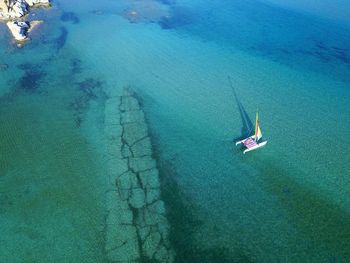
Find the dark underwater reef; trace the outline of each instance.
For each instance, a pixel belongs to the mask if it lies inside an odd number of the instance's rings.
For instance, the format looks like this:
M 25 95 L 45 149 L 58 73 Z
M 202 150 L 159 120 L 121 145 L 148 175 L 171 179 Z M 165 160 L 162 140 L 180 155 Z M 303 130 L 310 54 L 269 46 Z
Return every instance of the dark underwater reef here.
M 18 80 L 16 87 L 17 90 L 21 90 L 32 93 L 37 92 L 44 77 L 47 75 L 40 65 L 36 64 L 28 63 L 18 64 L 17 68 L 24 71 L 24 75 Z
M 65 12 L 61 15 L 60 19 L 61 21 L 66 22 L 70 22 L 74 24 L 76 24 L 80 23 L 80 20 L 78 16 L 73 12 Z

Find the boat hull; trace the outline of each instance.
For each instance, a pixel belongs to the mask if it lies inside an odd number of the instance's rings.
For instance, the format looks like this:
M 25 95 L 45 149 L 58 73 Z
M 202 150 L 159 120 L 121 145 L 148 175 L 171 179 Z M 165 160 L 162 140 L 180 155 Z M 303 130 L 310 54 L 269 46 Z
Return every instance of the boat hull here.
M 247 152 L 255 150 L 264 146 L 267 144 L 267 141 L 265 141 L 260 143 L 259 143 L 255 146 L 251 148 L 247 149 L 244 150 L 243 153 L 244 154 Z
M 255 135 L 253 135 L 251 136 L 246 138 L 242 140 L 236 142 L 236 146 L 243 143 L 245 141 L 250 138 L 253 138 L 251 139 L 255 140 Z

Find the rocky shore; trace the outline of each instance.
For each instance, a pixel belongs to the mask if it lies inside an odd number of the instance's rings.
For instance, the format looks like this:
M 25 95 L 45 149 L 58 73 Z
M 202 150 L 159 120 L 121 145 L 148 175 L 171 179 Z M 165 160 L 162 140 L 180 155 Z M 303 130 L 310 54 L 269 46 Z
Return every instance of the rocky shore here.
M 7 25 L 13 36 L 17 41 L 23 41 L 28 38 L 28 34 L 33 27 L 42 21 L 24 21 L 22 18 L 30 12 L 30 7 L 35 6 L 46 6 L 50 5 L 50 0 L 0 0 L 0 20 L 7 21 Z
M 169 226 L 166 216 L 166 212 L 164 204 L 160 197 L 160 186 L 159 175 L 156 162 L 152 156 L 152 148 L 143 112 L 132 91 L 126 88 L 121 96 L 113 96 L 106 101 L 105 116 L 105 130 L 108 148 L 107 160 L 110 189 L 107 193 L 106 198 L 108 213 L 106 220 L 106 240 L 105 249 L 110 262 L 174 262 L 174 252 L 170 245 L 168 237 L 169 233 Z

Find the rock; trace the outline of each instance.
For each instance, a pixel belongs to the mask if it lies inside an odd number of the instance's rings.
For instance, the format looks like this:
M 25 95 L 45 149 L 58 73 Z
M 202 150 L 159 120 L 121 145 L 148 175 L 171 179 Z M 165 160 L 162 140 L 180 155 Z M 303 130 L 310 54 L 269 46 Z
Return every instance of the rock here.
M 49 5 L 50 1 L 48 0 L 0 0 L 0 19 L 7 20 L 12 20 L 17 19 L 26 15 L 29 11 L 28 6 L 37 5 Z M 30 22 L 22 21 L 13 21 L 8 21 L 7 25 L 16 41 L 23 41 L 27 39 L 27 35 L 29 31 L 33 30 L 38 24 L 42 23 L 42 21 L 35 20 Z M 20 46 L 20 44 L 17 45 Z
M 151 229 L 151 227 L 147 226 L 143 226 L 145 227 L 138 227 L 138 234 L 140 238 L 142 243 L 144 242 L 150 233 Z
M 132 91 L 125 89 L 122 97 L 114 96 L 106 101 L 105 114 L 106 139 L 108 153 L 105 158 L 112 158 L 108 166 L 108 174 L 113 173 L 112 177 L 116 177 L 117 190 L 108 197 L 107 206 L 109 212 L 107 216 L 107 225 L 106 248 L 108 259 L 113 262 L 138 262 L 142 259 L 157 262 L 174 262 L 174 254 L 170 247 L 170 243 L 168 239 L 169 229 L 164 203 L 160 198 L 160 188 L 159 173 L 156 167 L 156 162 L 152 157 L 152 147 L 147 128 L 144 115 Z M 117 202 L 114 206 L 110 204 L 111 200 Z M 121 155 L 121 160 L 115 157 Z M 112 224 L 116 228 L 111 228 Z
M 48 5 L 50 4 L 50 0 L 25 0 L 29 6 L 40 5 Z
M 159 223 L 158 226 L 158 230 L 161 235 L 163 239 L 163 241 L 165 244 L 165 245 L 169 246 L 170 244 L 168 240 L 169 229 L 170 229 L 168 222 L 166 220 L 164 221 Z
M 116 181 L 119 176 L 124 173 L 128 171 L 128 165 L 127 160 L 123 159 L 119 159 L 115 158 L 116 159 L 111 159 L 107 161 L 107 173 L 109 178 L 109 182 L 111 186 L 116 187 Z
M 152 259 L 158 247 L 161 240 L 161 235 L 157 232 L 151 232 L 148 236 L 145 241 L 142 245 L 142 250 L 144 254 L 147 258 Z M 161 261 L 159 262 L 163 262 L 165 261 Z
M 131 148 L 132 152 L 134 153 L 134 157 L 136 157 L 151 156 L 152 154 L 152 149 L 151 142 L 149 137 L 145 137 L 145 138 L 135 143 Z
M 145 210 L 144 208 L 144 216 L 143 221 L 144 219 L 143 223 L 148 226 L 152 226 L 157 224 L 159 221 L 159 215 L 158 215 L 155 213 L 154 213 L 148 209 L 148 206 Z
M 163 246 L 159 247 L 161 248 L 158 248 L 154 256 L 155 260 L 157 260 L 159 262 L 164 262 L 164 263 L 168 262 L 172 262 L 172 261 L 169 256 L 168 250 Z
M 122 98 L 122 102 L 120 108 L 120 109 L 122 112 L 131 111 L 135 111 L 140 109 L 138 101 L 133 97 L 129 96 L 123 96 Z
M 140 229 L 149 227 L 151 226 L 147 225 L 144 219 L 144 213 L 146 209 L 145 210 L 145 206 L 144 208 L 136 210 L 138 212 L 135 214 L 134 221 L 134 225 L 138 228 L 136 229 Z
M 127 160 L 123 159 L 115 158 L 111 158 L 107 160 L 107 172 L 112 174 L 116 174 L 116 178 L 120 175 L 128 171 L 129 169 Z
M 30 26 L 28 22 L 16 21 L 11 21 L 6 23 L 11 32 L 14 38 L 18 41 L 23 41 L 27 39 L 27 33 Z
M 18 18 L 24 16 L 28 11 L 27 7 L 25 3 L 25 1 L 21 0 L 17 0 L 12 8 L 12 11 L 8 14 L 10 14 L 10 17 L 14 18 Z
M 168 258 L 167 262 L 171 263 L 175 261 L 175 253 L 170 247 L 168 250 Z
M 107 253 L 108 258 L 112 261 L 122 260 L 122 262 L 130 262 L 139 258 L 139 254 L 138 241 L 136 229 L 132 224 L 133 216 L 128 204 L 126 201 L 121 201 L 115 191 L 111 191 L 106 194 L 106 203 L 108 211 L 109 211 L 106 222 L 106 238 L 105 249 Z
M 121 122 L 122 124 L 138 122 L 143 122 L 145 121 L 144 117 L 144 113 L 140 110 L 136 110 L 138 111 L 130 111 L 122 112 L 121 115 Z
M 121 131 L 123 130 L 122 129 L 122 125 L 121 127 L 120 122 L 118 116 L 119 115 L 109 115 L 112 117 L 108 117 L 106 116 L 105 120 L 105 124 L 106 128 L 108 128 L 112 126 L 120 126 L 120 130 Z M 120 134 L 118 135 L 121 135 L 121 133 L 122 132 L 120 132 Z
M 105 132 L 107 139 L 116 139 L 120 141 L 120 137 L 121 137 L 123 130 L 122 126 L 118 124 L 114 124 L 116 125 L 110 125 L 105 127 Z
M 132 156 L 132 152 L 130 150 L 129 146 L 125 144 L 122 146 L 122 154 L 123 158 L 127 158 Z
M 162 200 L 158 200 L 158 201 L 148 207 L 148 209 L 151 213 L 155 213 L 159 215 L 164 215 L 165 213 L 165 206 L 163 201 Z
M 106 224 L 108 224 L 116 226 L 121 224 L 124 225 L 132 225 L 133 219 L 133 215 L 130 209 L 124 209 L 124 210 L 112 211 L 108 214 L 106 222 Z
M 131 146 L 137 142 L 143 139 L 148 136 L 148 132 L 147 127 L 145 123 L 129 123 L 123 125 L 124 129 L 124 131 L 123 138 L 128 145 Z
M 140 257 L 139 252 L 136 229 L 133 225 L 117 225 L 115 226 L 108 226 L 106 236 L 105 251 L 106 249 L 108 259 L 113 262 L 129 262 L 138 261 Z
M 159 177 L 158 170 L 156 169 L 151 169 L 151 170 L 143 172 L 140 173 L 140 177 L 142 186 L 146 193 L 146 203 L 149 204 L 153 203 L 160 198 L 160 191 L 159 187 L 160 187 Z
M 131 195 L 129 199 L 129 204 L 134 208 L 139 209 L 145 206 L 145 194 L 143 189 L 139 188 L 134 188 L 132 189 L 131 190 Z
M 124 173 L 118 177 L 116 181 L 117 183 L 118 190 L 121 198 L 124 200 L 128 199 L 131 194 L 131 189 L 133 188 L 137 188 L 139 187 L 137 179 L 135 174 L 130 171 L 129 171 L 125 173 Z
M 30 22 L 24 21 L 11 21 L 7 22 L 7 25 L 11 32 L 14 38 L 18 41 L 23 41 L 27 39 L 28 35 L 29 31 L 30 32 L 36 27 L 44 21 L 38 20 L 34 20 Z
M 12 19 L 19 18 L 23 16 L 28 13 L 28 9 L 27 4 L 24 0 L 17 0 L 9 1 L 5 2 L 4 0 L 0 0 L 0 18 L 5 19 Z
M 153 203 L 154 202 L 160 198 L 160 193 L 159 189 L 149 189 L 151 190 L 146 190 L 146 203 L 149 204 Z
M 129 163 L 129 168 L 136 172 L 143 172 L 149 170 L 150 170 L 156 167 L 156 163 L 154 159 L 153 159 L 149 156 L 144 156 L 146 157 L 136 158 L 130 158 Z
M 131 180 L 128 172 L 127 172 L 118 177 L 117 180 L 116 179 L 119 194 L 122 200 L 126 200 L 129 198 L 131 185 Z
M 116 199 L 115 204 L 110 204 L 112 203 L 106 204 L 110 206 L 108 206 L 109 212 L 107 216 L 106 222 L 106 226 L 107 225 L 117 226 L 122 224 L 125 225 L 132 225 L 133 221 L 133 215 L 130 209 L 129 208 L 128 203 L 125 201 L 120 200 Z
M 166 240 L 168 237 L 169 229 L 169 225 L 166 217 L 165 216 L 165 215 L 158 214 L 151 210 L 148 205 L 144 210 L 143 221 L 140 223 L 142 223 L 146 226 L 151 226 L 156 228 L 157 230 L 157 232 L 159 232 L 164 240 Z
M 159 178 L 159 174 L 157 169 L 150 169 L 152 170 L 145 171 L 140 173 L 140 177 L 142 185 L 143 188 L 148 190 L 149 189 L 155 188 L 159 189 L 160 185 Z
M 39 25 L 43 23 L 43 21 L 41 20 L 32 20 L 34 21 L 30 21 L 29 24 L 30 25 L 28 31 L 29 34 L 30 32 Z
M 124 157 L 121 152 L 120 149 L 122 144 L 119 140 L 118 142 L 118 137 L 117 137 L 113 139 L 110 139 L 107 143 L 106 147 L 107 155 L 108 156 L 107 159 L 117 158 L 118 159 L 123 159 Z

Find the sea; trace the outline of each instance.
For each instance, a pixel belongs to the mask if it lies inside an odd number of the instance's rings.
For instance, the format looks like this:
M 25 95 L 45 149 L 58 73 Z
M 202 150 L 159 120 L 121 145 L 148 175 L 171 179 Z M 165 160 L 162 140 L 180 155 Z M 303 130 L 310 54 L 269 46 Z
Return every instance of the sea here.
M 162 184 L 162 195 L 171 227 L 170 240 L 176 254 L 175 261 L 180 263 L 275 262 L 350 262 L 350 21 L 344 14 L 350 7 L 348 1 L 314 1 L 246 0 L 55 0 L 49 9 L 33 9 L 27 19 L 41 19 L 45 22 L 31 32 L 31 40 L 21 47 L 16 46 L 4 23 L 0 26 L 0 262 L 107 262 L 104 249 L 106 173 L 104 126 L 104 105 L 111 92 L 131 86 L 136 92 L 146 116 Z M 234 142 L 254 133 L 256 111 L 264 139 L 268 141 L 265 147 L 245 154 Z

